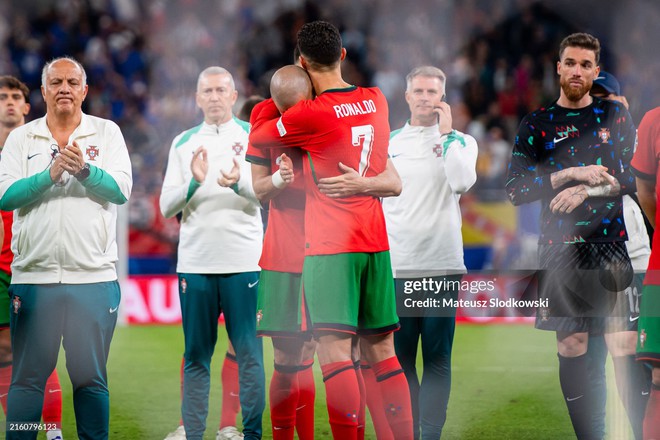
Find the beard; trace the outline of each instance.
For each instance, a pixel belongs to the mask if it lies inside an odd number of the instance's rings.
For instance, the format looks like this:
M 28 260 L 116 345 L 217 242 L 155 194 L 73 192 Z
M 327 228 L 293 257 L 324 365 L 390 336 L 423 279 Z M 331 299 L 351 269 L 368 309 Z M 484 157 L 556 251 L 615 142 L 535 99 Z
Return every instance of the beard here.
M 566 78 L 560 78 L 560 85 L 565 95 L 569 100 L 573 102 L 577 102 L 581 100 L 586 94 L 588 94 L 592 86 L 592 82 L 585 81 L 583 85 L 578 88 L 572 87 L 570 83 L 570 79 Z

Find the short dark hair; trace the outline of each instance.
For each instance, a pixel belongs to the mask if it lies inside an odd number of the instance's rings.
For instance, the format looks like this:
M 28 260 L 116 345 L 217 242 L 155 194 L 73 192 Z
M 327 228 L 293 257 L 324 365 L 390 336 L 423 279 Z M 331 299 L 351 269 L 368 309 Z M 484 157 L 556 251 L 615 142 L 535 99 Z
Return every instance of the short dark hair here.
M 302 26 L 297 35 L 297 43 L 299 51 L 306 60 L 312 64 L 311 68 L 322 69 L 335 66 L 341 60 L 342 46 L 342 40 L 338 29 L 333 25 L 324 21 L 313 21 Z
M 593 51 L 595 55 L 595 61 L 597 65 L 599 62 L 601 49 L 599 40 L 591 34 L 585 33 L 574 33 L 563 39 L 560 45 L 559 52 L 559 59 L 561 60 L 564 52 L 567 47 L 577 47 Z
M 0 88 L 7 88 L 11 90 L 20 90 L 24 97 L 25 102 L 29 104 L 29 89 L 26 84 L 22 82 L 15 77 L 8 75 L 0 76 Z

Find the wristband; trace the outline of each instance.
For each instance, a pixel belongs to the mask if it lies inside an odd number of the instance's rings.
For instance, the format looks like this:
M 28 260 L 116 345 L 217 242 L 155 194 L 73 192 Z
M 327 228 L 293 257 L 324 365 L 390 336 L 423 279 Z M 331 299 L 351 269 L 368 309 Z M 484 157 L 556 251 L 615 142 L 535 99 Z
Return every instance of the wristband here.
M 586 192 L 589 197 L 603 197 L 609 195 L 612 189 L 612 185 L 608 184 L 604 185 L 600 185 L 595 187 L 585 185 L 586 189 Z
M 284 188 L 287 184 L 282 177 L 281 174 L 280 170 L 279 170 L 272 174 L 271 179 L 272 183 L 275 188 L 280 189 Z

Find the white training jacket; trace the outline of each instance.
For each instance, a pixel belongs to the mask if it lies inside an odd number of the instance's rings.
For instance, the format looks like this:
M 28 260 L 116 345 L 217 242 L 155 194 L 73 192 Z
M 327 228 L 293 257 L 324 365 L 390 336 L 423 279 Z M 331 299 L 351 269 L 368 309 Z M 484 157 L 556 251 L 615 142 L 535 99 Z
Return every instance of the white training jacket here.
M 248 143 L 248 124 L 235 118 L 221 125 L 201 124 L 176 136 L 171 145 L 167 168 L 160 198 L 160 208 L 163 215 L 169 218 L 181 213 L 181 220 L 177 269 L 177 273 L 220 274 L 260 271 L 258 263 L 262 250 L 263 230 L 260 207 L 252 188 L 251 165 L 244 160 Z M 191 162 L 194 153 L 201 145 L 207 149 L 209 169 L 205 180 L 200 186 L 192 177 Z M 241 177 L 234 189 L 221 187 L 217 182 L 221 170 L 229 171 L 233 166 L 234 157 L 239 158 Z
M 478 149 L 476 141 L 473 137 L 454 130 L 448 135 L 440 136 L 438 124 L 428 127 L 412 126 L 407 122 L 404 127 L 391 133 L 389 155 L 402 181 L 402 191 L 399 197 L 383 198 L 383 209 L 386 219 L 394 277 L 400 278 L 466 273 L 463 257 L 463 245 L 461 231 L 462 221 L 459 203 L 460 195 L 468 190 L 476 181 L 476 164 Z
M 130 196 L 132 185 L 132 171 L 128 151 L 119 127 L 113 121 L 83 114 L 81 122 L 68 139 L 69 145 L 76 141 L 91 169 L 91 175 L 82 183 L 65 172 L 60 182 L 53 184 L 50 178 L 50 166 L 58 151 L 57 144 L 47 125 L 45 116 L 12 130 L 6 142 L 0 162 L 0 210 L 14 210 L 12 248 L 14 259 L 12 265 L 12 284 L 44 284 L 57 283 L 76 284 L 112 281 L 117 279 L 115 264 L 118 258 L 116 238 L 117 204 L 125 203 Z

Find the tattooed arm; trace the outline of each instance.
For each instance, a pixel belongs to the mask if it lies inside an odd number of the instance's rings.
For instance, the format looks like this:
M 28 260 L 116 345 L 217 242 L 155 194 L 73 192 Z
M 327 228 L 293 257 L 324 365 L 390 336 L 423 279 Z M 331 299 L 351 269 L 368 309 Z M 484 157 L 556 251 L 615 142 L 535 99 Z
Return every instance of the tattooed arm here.
M 589 197 L 614 197 L 620 194 L 621 187 L 617 179 L 605 172 L 604 175 L 606 182 L 596 186 L 591 186 L 583 184 L 567 188 L 556 195 L 550 203 L 550 208 L 553 213 L 571 213 L 575 208 L 579 206 Z

